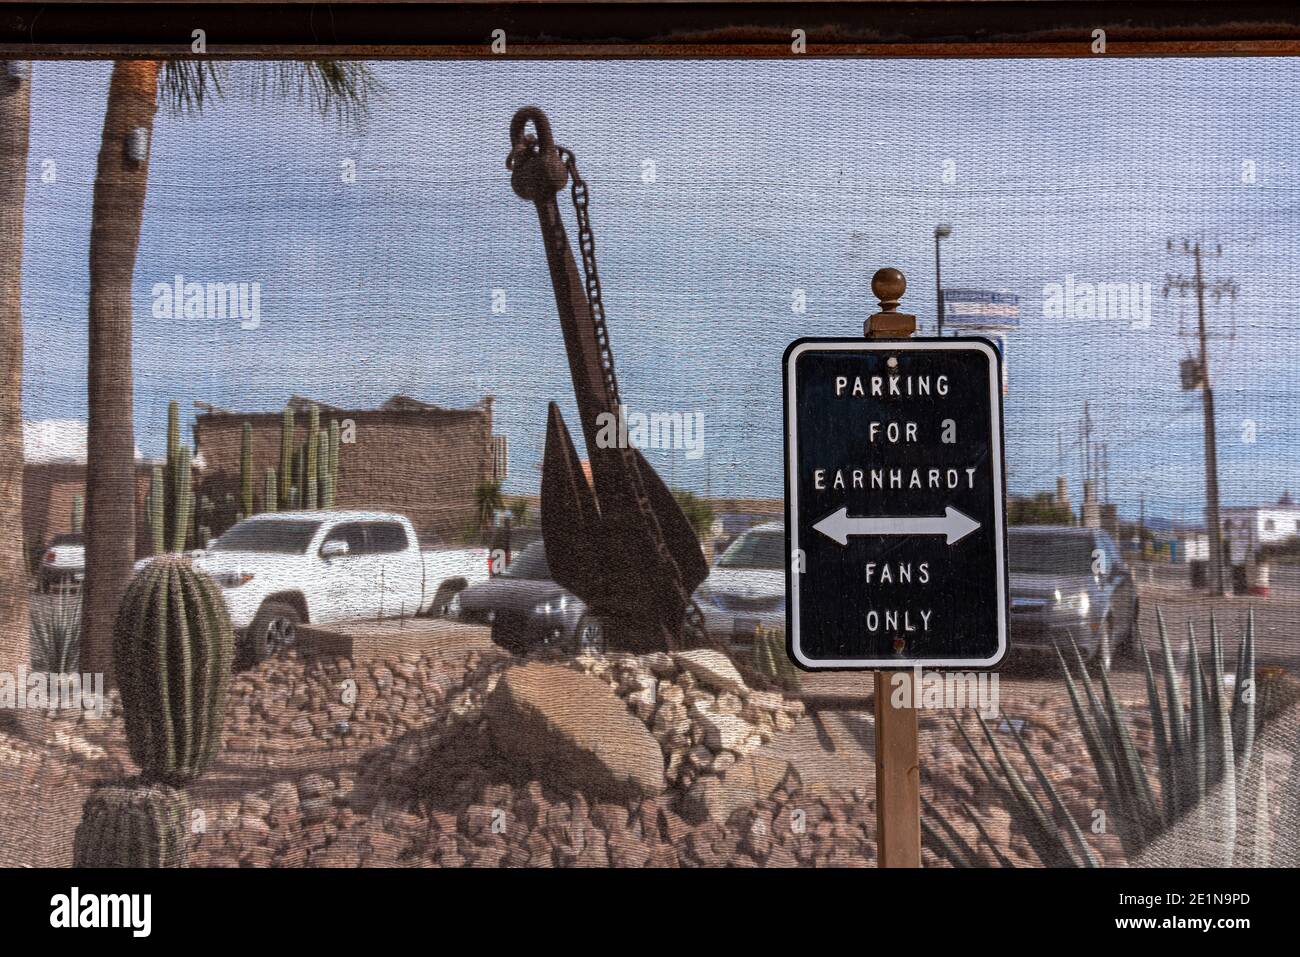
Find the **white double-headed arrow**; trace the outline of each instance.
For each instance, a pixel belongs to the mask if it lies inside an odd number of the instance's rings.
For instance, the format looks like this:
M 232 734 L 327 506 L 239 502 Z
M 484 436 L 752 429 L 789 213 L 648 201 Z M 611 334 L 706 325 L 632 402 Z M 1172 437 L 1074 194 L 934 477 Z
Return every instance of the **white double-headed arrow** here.
M 882 535 L 944 535 L 948 545 L 955 543 L 980 527 L 980 523 L 952 507 L 947 507 L 943 517 L 900 516 L 896 517 L 848 517 L 847 508 L 841 508 L 812 527 L 842 545 L 847 545 L 849 536 Z

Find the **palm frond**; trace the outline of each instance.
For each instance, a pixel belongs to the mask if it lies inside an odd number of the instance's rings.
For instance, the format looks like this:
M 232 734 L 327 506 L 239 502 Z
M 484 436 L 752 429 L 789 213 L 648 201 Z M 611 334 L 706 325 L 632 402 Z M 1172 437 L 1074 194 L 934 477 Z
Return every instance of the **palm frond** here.
M 368 114 L 371 97 L 382 88 L 368 64 L 358 61 L 334 60 L 297 60 L 238 62 L 233 70 L 227 61 L 178 59 L 166 61 L 159 83 L 159 100 L 174 115 L 200 112 L 210 100 L 223 98 L 230 92 L 246 96 L 258 103 L 290 97 L 324 118 L 333 117 L 343 128 L 359 127 Z
M 220 99 L 224 96 L 223 83 L 229 65 L 220 61 L 186 59 L 165 61 L 159 78 L 158 100 L 174 117 L 190 113 L 200 113 L 207 102 L 212 99 Z

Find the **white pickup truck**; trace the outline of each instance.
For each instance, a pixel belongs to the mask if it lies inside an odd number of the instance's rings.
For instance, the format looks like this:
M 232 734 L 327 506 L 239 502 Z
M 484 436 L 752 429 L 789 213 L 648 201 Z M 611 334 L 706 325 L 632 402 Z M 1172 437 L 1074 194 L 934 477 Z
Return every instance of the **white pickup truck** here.
M 443 612 L 455 593 L 490 576 L 489 548 L 421 548 L 411 522 L 405 516 L 387 512 L 329 510 L 265 513 L 241 520 L 202 551 L 193 552 L 194 565 L 209 574 L 222 589 L 234 628 L 243 635 L 237 659 L 250 665 L 295 642 L 298 623 L 319 624 Z

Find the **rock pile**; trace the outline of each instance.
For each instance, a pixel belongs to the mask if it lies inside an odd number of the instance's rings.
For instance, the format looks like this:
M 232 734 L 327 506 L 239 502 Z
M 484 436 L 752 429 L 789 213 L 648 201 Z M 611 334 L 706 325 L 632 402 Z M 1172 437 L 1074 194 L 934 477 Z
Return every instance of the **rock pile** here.
M 774 746 L 783 733 L 802 734 L 803 706 L 778 694 L 749 688 L 725 656 L 707 650 L 639 656 L 615 654 L 529 663 L 497 650 L 439 656 L 399 655 L 375 661 L 276 659 L 234 679 L 218 762 L 190 797 L 202 814 L 189 851 L 193 866 L 645 866 L 868 865 L 874 863 L 874 805 L 862 779 L 831 787 L 823 781 L 804 781 Z M 69 846 L 83 795 L 72 792 L 131 771 L 119 713 L 104 719 L 63 721 L 39 746 L 0 732 L 0 800 L 22 805 L 38 785 L 58 781 L 58 803 L 69 815 L 59 826 Z M 996 865 L 989 841 L 1018 866 L 1038 864 L 1019 823 L 1010 817 L 947 721 L 923 734 L 923 790 L 928 800 Z M 1087 825 L 1103 802 L 1067 701 L 1025 702 L 1027 741 L 1077 820 Z M 1112 836 L 1088 836 L 1108 864 L 1124 862 Z M 35 784 L 19 774 L 35 761 L 43 770 Z M 968 821 L 964 806 L 977 814 L 987 838 Z M 1136 745 L 1149 748 L 1144 724 Z
M 716 792 L 714 785 L 734 770 L 732 790 L 747 780 L 764 792 L 755 794 L 756 800 L 767 796 L 783 778 L 784 767 L 778 775 L 774 760 L 756 763 L 747 759 L 781 732 L 792 730 L 804 711 L 802 703 L 776 693 L 749 689 L 729 658 L 715 651 L 699 649 L 670 654 L 582 656 L 573 661 L 573 667 L 604 681 L 648 727 L 663 751 L 667 781 L 680 792 L 693 792 L 698 781 L 704 783 L 699 792 Z M 703 806 L 714 808 L 714 802 L 703 802 Z

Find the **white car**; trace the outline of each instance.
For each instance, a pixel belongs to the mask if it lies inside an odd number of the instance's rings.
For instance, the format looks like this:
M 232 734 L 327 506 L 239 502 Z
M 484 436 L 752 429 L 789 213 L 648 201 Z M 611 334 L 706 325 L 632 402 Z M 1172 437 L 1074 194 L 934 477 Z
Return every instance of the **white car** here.
M 759 627 L 784 629 L 786 624 L 785 536 L 783 523 L 775 522 L 757 526 L 741 534 L 716 561 L 705 580 L 693 595 L 702 613 L 706 630 L 711 638 L 729 643 L 742 649 L 752 645 L 754 635 Z
M 238 659 L 251 665 L 294 643 L 299 623 L 323 624 L 441 612 L 460 590 L 490 575 L 488 548 L 422 549 L 409 519 L 396 513 L 330 510 L 264 513 L 240 521 L 203 550 L 192 553 L 195 566 L 209 574 L 222 589 L 234 629 L 242 634 Z
M 81 583 L 84 578 L 85 557 L 83 534 L 78 532 L 61 534 L 54 537 L 42 554 L 38 568 L 38 586 L 43 591 L 47 591 L 54 587 L 63 587 Z

